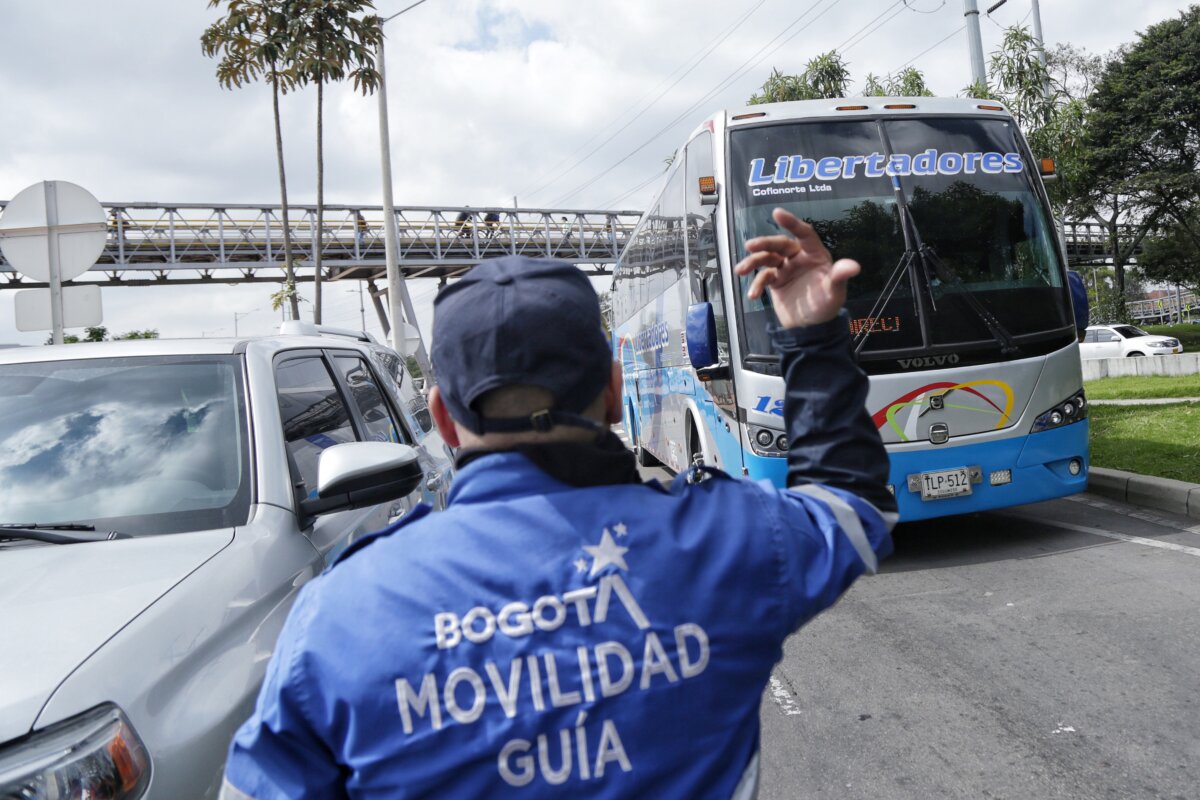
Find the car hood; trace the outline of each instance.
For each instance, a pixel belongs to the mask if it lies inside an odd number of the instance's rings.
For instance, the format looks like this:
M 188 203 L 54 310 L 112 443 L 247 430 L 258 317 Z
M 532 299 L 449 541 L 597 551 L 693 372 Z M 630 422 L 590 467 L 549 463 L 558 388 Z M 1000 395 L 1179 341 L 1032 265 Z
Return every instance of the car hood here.
M 0 548 L 0 683 L 0 743 L 28 733 L 45 702 L 68 675 L 119 630 L 191 572 L 232 541 L 233 528 L 210 531 L 171 534 L 82 544 L 21 546 Z

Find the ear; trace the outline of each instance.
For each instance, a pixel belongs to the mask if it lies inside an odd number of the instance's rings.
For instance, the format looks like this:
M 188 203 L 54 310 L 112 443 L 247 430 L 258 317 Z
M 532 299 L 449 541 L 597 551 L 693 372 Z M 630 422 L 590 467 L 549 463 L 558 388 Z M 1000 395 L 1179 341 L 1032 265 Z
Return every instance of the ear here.
M 606 422 L 610 425 L 620 424 L 623 414 L 622 391 L 623 380 L 622 375 L 622 370 L 620 362 L 613 360 L 611 367 L 611 372 L 609 384 L 605 391 L 605 404 Z
M 452 417 L 441 396 L 439 388 L 435 385 L 430 393 L 428 402 L 434 421 L 443 440 L 450 446 L 456 448 L 460 446 L 458 432 Z

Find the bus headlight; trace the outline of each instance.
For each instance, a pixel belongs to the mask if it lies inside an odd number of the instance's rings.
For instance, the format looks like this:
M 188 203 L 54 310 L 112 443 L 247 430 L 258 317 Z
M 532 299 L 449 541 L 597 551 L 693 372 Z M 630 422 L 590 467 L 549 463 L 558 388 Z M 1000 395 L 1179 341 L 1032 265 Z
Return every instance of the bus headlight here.
M 785 457 L 788 443 L 786 434 L 776 429 L 755 425 L 751 425 L 749 429 L 749 441 L 751 449 L 757 456 L 776 457 Z
M 132 800 L 144 794 L 150 782 L 150 763 L 149 754 L 124 715 L 115 705 L 105 705 L 35 733 L 0 750 L 0 797 L 26 800 L 57 800 L 61 798 L 109 798 L 113 800 Z
M 1087 403 L 1082 389 L 1080 391 L 1041 414 L 1036 418 L 1030 432 L 1034 433 L 1059 427 L 1083 420 L 1087 417 Z

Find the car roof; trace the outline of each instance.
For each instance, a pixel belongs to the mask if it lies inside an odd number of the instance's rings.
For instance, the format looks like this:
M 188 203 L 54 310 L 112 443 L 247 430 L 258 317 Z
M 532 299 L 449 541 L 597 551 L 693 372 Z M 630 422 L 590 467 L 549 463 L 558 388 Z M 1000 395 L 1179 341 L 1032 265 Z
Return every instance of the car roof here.
M 14 348 L 0 351 L 0 364 L 8 364 L 105 358 L 187 355 L 224 355 L 240 353 L 251 347 L 262 347 L 272 352 L 294 349 L 331 348 L 367 351 L 375 348 L 387 349 L 380 345 L 338 336 L 280 334 L 261 337 L 173 339 L 127 340 L 107 342 L 84 342 L 67 345 L 48 345 Z

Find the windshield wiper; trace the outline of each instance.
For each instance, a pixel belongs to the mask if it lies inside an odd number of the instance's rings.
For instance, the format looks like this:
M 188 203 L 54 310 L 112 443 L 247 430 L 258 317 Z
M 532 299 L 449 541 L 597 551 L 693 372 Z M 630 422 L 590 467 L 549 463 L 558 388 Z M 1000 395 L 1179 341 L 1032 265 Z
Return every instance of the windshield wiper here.
M 973 291 L 962 281 L 954 270 L 942 260 L 931 247 L 921 242 L 919 252 L 923 261 L 930 266 L 940 280 L 959 289 L 962 297 L 968 306 L 983 323 L 1000 346 L 1002 355 L 1009 355 L 1020 351 L 1016 344 L 1011 334 L 1003 325 L 978 299 Z
M 865 328 L 856 338 L 854 342 L 854 353 L 856 358 L 859 356 L 869 336 L 875 328 L 875 321 L 878 315 L 882 313 L 893 296 L 915 255 L 914 250 L 906 249 L 893 271 L 882 288 L 879 298 L 873 306 L 867 317 L 867 324 Z
M 0 523 L 0 540 L 9 539 L 29 539 L 54 544 L 68 544 L 130 538 L 130 535 L 114 531 L 96 531 L 94 526 L 74 523 L 54 524 L 20 523 Z

